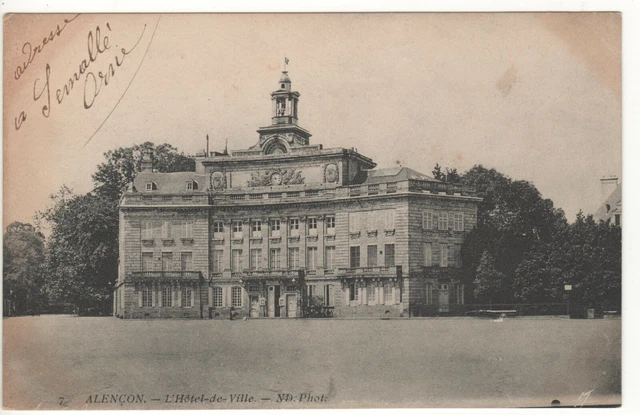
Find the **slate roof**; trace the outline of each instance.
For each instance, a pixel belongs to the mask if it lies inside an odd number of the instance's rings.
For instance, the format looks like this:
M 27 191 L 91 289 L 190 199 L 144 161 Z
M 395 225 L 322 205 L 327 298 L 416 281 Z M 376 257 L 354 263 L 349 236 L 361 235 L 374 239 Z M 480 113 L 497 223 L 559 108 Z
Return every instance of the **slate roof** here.
M 207 190 L 208 186 L 208 175 L 200 174 L 193 172 L 178 172 L 170 173 L 148 172 L 139 172 L 135 178 L 133 183 L 137 192 L 145 192 L 145 186 L 147 182 L 152 182 L 156 184 L 157 188 L 155 191 L 163 193 L 186 193 L 203 192 Z M 198 189 L 193 191 L 186 190 L 186 183 L 191 180 L 195 181 L 198 185 Z
M 411 180 L 416 180 L 440 183 L 441 181 L 438 180 L 409 168 L 405 167 L 394 167 L 392 168 L 388 168 L 371 170 L 360 172 L 354 179 L 354 184 L 361 184 L 368 185 L 372 184 L 389 183 Z
M 618 185 L 609 196 L 596 212 L 594 216 L 595 221 L 601 220 L 605 221 L 613 216 L 614 213 L 621 213 L 622 207 L 622 185 Z

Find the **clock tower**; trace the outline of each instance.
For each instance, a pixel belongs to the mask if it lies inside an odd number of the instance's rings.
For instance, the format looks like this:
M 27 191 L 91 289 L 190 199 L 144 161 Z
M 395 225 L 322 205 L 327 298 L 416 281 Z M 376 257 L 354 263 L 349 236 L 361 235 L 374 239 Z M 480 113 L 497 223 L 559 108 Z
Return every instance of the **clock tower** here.
M 298 125 L 298 106 L 300 94 L 296 91 L 292 91 L 291 80 L 287 71 L 283 71 L 280 79 L 278 83 L 278 89 L 271 93 L 272 107 L 272 125 L 260 128 L 256 131 L 260 134 L 259 146 L 263 154 L 278 154 L 289 153 L 293 147 L 308 146 L 311 133 Z

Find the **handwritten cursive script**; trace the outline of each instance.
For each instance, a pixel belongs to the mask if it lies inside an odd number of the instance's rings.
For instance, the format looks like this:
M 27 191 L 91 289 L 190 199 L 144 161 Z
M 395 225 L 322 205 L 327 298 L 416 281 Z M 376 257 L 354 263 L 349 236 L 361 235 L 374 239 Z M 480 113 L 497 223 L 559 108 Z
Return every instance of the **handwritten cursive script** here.
M 144 27 L 141 34 L 133 46 L 129 48 L 120 48 L 120 55 L 116 55 L 113 62 L 108 65 L 106 72 L 100 71 L 96 74 L 89 70 L 100 56 L 112 48 L 108 33 L 112 31 L 111 26 L 108 21 L 105 26 L 109 32 L 103 33 L 99 25 L 87 34 L 87 56 L 77 65 L 78 69 L 72 74 L 64 85 L 56 89 L 53 105 L 61 105 L 65 98 L 70 95 L 74 88 L 75 83 L 81 80 L 84 74 L 84 108 L 88 110 L 92 106 L 102 87 L 108 85 L 111 79 L 116 73 L 115 69 L 123 64 L 126 56 L 132 52 L 137 46 L 145 33 L 146 25 Z M 42 101 L 41 114 L 46 118 L 50 117 L 52 106 L 52 98 L 50 78 L 52 69 L 49 63 L 45 63 L 44 79 L 37 78 L 33 85 L 33 102 Z M 27 118 L 26 112 L 22 111 L 19 116 L 15 118 L 15 129 L 19 130 Z
M 21 65 L 17 66 L 14 75 L 14 79 L 17 80 L 21 77 L 33 61 L 37 54 L 41 53 L 45 46 L 50 42 L 51 42 L 61 35 L 67 24 L 75 20 L 80 14 L 76 14 L 75 16 L 69 19 L 64 19 L 62 26 L 59 23 L 54 30 L 51 30 L 49 36 L 43 38 L 40 44 L 34 47 L 30 42 L 23 43 L 22 53 L 27 56 L 26 60 Z

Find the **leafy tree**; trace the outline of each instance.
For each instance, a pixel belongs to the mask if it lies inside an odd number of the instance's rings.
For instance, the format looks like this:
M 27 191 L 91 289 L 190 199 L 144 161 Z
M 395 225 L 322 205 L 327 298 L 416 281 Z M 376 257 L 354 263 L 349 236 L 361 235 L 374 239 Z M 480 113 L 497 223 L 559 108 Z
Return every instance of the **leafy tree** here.
M 53 301 L 75 304 L 81 312 L 91 309 L 106 311 L 111 305 L 112 288 L 117 278 L 118 264 L 119 201 L 126 187 L 139 171 L 143 153 L 151 152 L 155 170 L 160 172 L 195 171 L 195 161 L 168 144 L 157 145 L 147 142 L 142 144 L 118 149 L 105 153 L 105 161 L 98 166 L 97 171 L 92 177 L 94 181 L 94 191 L 83 195 L 75 195 L 68 188 L 63 186 L 58 194 L 52 196 L 52 205 L 46 210 L 36 216 L 41 226 L 50 228 L 46 266 L 48 275 L 47 286 Z
M 464 274 L 467 282 L 474 282 L 485 251 L 493 258 L 496 271 L 504 275 L 504 288 L 491 299 L 494 302 L 511 302 L 519 299 L 515 294 L 515 272 L 528 252 L 537 244 L 550 242 L 555 233 L 567 226 L 563 210 L 555 208 L 550 200 L 544 199 L 533 185 L 525 181 L 515 181 L 493 169 L 487 169 L 479 164 L 466 172 L 461 179 L 461 183 L 476 188 L 476 195 L 482 199 L 478 206 L 477 219 L 477 227 L 466 237 L 462 252 Z
M 45 243 L 43 234 L 38 232 L 33 225 L 19 222 L 14 222 L 7 226 L 3 239 L 3 298 L 5 302 L 5 314 L 23 314 L 29 310 L 38 310 L 45 304 L 45 296 L 43 285 L 41 266 L 44 260 Z
M 508 295 L 505 295 L 506 281 L 506 276 L 495 268 L 495 259 L 488 251 L 484 251 L 481 258 L 476 274 L 474 282 L 474 295 L 477 300 L 481 302 L 487 302 L 492 301 L 498 303 L 508 302 Z
M 458 172 L 456 168 L 452 168 L 446 167 L 444 171 L 443 171 L 441 166 L 437 162 L 432 172 L 432 176 L 436 179 L 444 182 L 451 183 L 457 183 L 462 179 Z
M 445 175 L 441 167 L 437 162 L 436 164 L 433 170 L 432 169 L 432 174 L 433 178 L 438 179 L 436 180 L 444 181 Z

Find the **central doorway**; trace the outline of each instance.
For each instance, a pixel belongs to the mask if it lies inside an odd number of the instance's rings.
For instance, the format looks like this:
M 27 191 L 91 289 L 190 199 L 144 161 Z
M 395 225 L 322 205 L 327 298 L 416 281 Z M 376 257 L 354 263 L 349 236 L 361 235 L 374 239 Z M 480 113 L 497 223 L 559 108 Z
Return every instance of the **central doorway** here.
M 293 318 L 297 316 L 297 294 L 287 294 L 286 304 L 287 312 L 287 317 L 289 318 Z
M 260 305 L 259 296 L 257 295 L 252 295 L 250 298 L 250 317 L 252 318 L 256 318 L 260 317 Z

